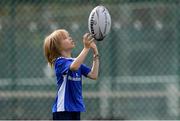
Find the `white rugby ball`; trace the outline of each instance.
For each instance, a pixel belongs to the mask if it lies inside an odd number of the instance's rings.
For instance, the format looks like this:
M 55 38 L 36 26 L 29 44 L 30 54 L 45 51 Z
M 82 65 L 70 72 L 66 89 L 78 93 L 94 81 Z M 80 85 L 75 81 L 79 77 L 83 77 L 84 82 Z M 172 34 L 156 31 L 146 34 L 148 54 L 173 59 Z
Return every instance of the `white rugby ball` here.
M 98 6 L 94 8 L 91 12 L 89 16 L 88 23 L 89 32 L 92 34 L 93 34 L 94 38 L 98 41 L 99 41 L 103 40 L 108 33 L 109 33 L 111 26 L 111 17 L 109 13 L 109 12 L 106 7 L 102 6 Z

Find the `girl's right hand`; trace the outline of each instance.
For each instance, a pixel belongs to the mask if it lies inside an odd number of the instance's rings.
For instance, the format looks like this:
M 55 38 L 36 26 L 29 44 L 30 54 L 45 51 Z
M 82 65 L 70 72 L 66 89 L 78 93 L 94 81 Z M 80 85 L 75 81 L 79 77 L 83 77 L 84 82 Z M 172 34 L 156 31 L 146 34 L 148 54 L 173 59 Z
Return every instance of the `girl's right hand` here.
M 94 54 L 97 55 L 98 55 L 98 50 L 95 42 L 94 41 L 91 43 L 91 47 L 92 49 Z
M 85 33 L 87 34 L 84 34 L 83 38 L 84 48 L 90 49 L 91 47 L 91 43 L 94 42 L 94 39 L 90 33 Z

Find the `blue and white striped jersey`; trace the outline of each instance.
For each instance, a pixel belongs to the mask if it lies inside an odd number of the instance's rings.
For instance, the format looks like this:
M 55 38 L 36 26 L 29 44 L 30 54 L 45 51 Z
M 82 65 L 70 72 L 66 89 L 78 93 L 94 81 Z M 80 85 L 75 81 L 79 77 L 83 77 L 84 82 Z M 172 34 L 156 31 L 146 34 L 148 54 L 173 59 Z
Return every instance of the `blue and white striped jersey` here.
M 57 85 L 58 89 L 57 90 L 57 94 L 52 110 L 52 112 L 71 111 L 85 112 L 85 106 L 83 101 L 82 90 L 82 75 L 87 76 L 87 74 L 92 70 L 85 65 L 83 63 L 77 71 L 72 71 L 70 70 L 70 66 L 73 61 L 73 59 L 71 58 L 67 58 L 61 57 L 55 60 L 55 72 L 57 81 Z

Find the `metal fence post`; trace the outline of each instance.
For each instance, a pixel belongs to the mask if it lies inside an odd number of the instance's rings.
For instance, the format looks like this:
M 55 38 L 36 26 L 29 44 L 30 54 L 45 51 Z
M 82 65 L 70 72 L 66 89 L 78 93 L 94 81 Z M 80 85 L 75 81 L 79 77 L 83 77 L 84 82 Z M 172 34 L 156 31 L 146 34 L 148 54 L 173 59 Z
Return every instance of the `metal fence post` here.
M 16 46 L 15 32 L 14 28 L 16 28 L 15 23 L 16 25 L 16 1 L 12 0 L 10 3 L 10 14 L 9 12 L 11 21 L 9 28 L 8 27 L 9 34 L 8 38 L 11 44 L 11 47 L 9 48 L 11 53 L 9 61 L 10 65 L 11 65 L 8 70 L 12 71 L 10 73 L 10 74 L 12 82 L 11 83 L 11 91 L 15 91 L 16 87 L 17 71 L 17 66 L 16 61 L 17 63 L 16 53 L 17 55 Z M 16 104 L 17 100 L 16 98 L 12 98 L 11 107 L 10 105 L 12 112 L 11 111 L 12 115 L 11 114 L 12 118 L 10 119 L 15 119 L 17 118 L 16 113 Z

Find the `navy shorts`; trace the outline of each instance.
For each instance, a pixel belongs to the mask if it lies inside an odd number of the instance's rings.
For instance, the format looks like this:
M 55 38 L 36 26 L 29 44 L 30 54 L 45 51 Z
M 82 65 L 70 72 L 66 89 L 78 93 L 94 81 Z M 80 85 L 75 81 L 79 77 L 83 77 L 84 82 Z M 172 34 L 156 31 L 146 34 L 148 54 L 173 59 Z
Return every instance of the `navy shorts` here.
M 62 112 L 54 112 L 53 115 L 53 120 L 80 120 L 80 112 L 70 112 L 64 111 Z

